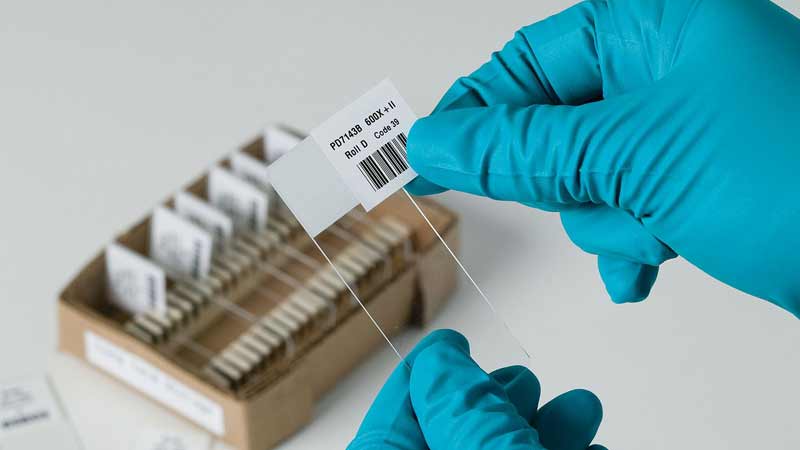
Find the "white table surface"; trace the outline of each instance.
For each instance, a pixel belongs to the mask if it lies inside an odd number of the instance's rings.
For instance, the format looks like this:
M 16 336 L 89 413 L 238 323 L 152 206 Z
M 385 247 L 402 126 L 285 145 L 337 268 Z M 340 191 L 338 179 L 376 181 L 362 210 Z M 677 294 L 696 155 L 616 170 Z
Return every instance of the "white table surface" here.
M 0 202 L 4 211 L 0 236 L 0 379 L 20 374 L 50 372 L 88 450 L 127 449 L 145 424 L 193 430 L 188 424 L 72 358 L 56 353 L 56 293 L 97 250 L 168 194 L 273 120 L 309 129 L 384 76 L 390 76 L 418 114 L 427 113 L 452 80 L 478 66 L 519 27 L 562 9 L 569 1 L 470 2 L 456 1 L 291 2 L 31 1 L 6 0 L 0 4 Z M 696 448 L 711 449 L 800 448 L 796 409 L 800 401 L 800 325 L 783 310 L 724 286 L 680 259 L 665 264 L 651 296 L 645 303 L 617 306 L 607 300 L 592 257 L 576 249 L 562 231 L 558 216 L 452 192 L 439 198 L 463 216 L 464 259 L 479 282 L 504 311 L 509 324 L 533 355 L 531 366 L 542 380 L 544 400 L 575 387 L 591 388 L 604 402 L 605 417 L 598 439 L 613 450 Z M 349 441 L 378 386 L 397 361 L 387 348 L 375 354 L 322 401 L 314 422 L 280 448 L 341 448 Z M 441 325 L 476 323 L 480 318 L 467 309 L 446 309 Z M 783 0 L 782 5 L 800 14 L 798 0 Z M 464 285 L 456 300 L 473 293 Z M 409 342 L 419 336 L 412 332 L 399 338 Z

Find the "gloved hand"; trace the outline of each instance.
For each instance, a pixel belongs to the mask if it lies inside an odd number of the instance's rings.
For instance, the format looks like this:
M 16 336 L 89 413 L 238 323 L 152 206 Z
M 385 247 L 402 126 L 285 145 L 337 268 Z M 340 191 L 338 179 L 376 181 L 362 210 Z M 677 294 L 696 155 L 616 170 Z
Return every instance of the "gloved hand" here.
M 601 403 L 592 393 L 584 390 L 574 390 L 561 395 L 537 410 L 540 388 L 537 378 L 524 367 L 512 366 L 487 374 L 469 357 L 469 345 L 463 336 L 452 330 L 438 330 L 424 338 L 394 371 L 370 408 L 349 450 L 384 449 L 420 450 L 479 449 L 508 450 L 607 450 L 599 445 L 590 445 L 599 426 L 602 416 Z
M 579 4 L 559 14 L 520 30 L 511 41 L 473 74 L 455 82 L 431 115 L 416 122 L 409 134 L 408 155 L 412 167 L 421 175 L 407 186 L 411 193 L 421 195 L 453 189 L 559 212 L 567 234 L 581 249 L 598 255 L 599 272 L 614 302 L 635 302 L 647 297 L 662 262 L 679 255 L 726 284 L 765 299 L 800 317 L 800 191 L 800 20 L 766 0 L 596 0 Z

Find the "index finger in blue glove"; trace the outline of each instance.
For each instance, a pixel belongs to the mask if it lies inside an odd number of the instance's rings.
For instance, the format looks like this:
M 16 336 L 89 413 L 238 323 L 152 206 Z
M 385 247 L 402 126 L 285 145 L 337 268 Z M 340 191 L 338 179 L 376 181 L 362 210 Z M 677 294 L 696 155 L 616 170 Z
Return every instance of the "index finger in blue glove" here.
M 433 114 L 456 109 L 500 105 L 516 106 L 541 105 L 576 105 L 599 99 L 604 96 L 648 85 L 660 74 L 650 67 L 654 55 L 648 55 L 646 49 L 659 47 L 640 42 L 646 38 L 636 33 L 641 30 L 636 17 L 661 17 L 658 39 L 665 39 L 679 30 L 686 10 L 691 8 L 693 1 L 677 0 L 666 4 L 655 2 L 628 2 L 616 6 L 604 1 L 589 1 L 580 3 L 558 14 L 520 29 L 510 41 L 485 64 L 470 75 L 457 80 L 441 99 Z M 424 195 L 442 192 L 445 188 L 421 176 L 408 184 L 407 189 L 414 195 Z M 440 133 L 447 134 L 454 130 L 442 129 Z M 645 9 L 658 9 L 658 11 L 641 11 Z
M 540 22 L 525 27 L 516 32 L 514 38 L 505 44 L 501 50 L 492 54 L 491 59 L 470 75 L 459 79 L 449 88 L 434 110 L 432 114 L 455 109 L 503 104 L 521 106 L 535 104 L 575 104 L 599 98 L 601 89 L 599 65 L 595 63 L 596 59 L 592 33 L 592 17 L 598 7 L 592 3 L 585 2 Z M 410 193 L 417 195 L 429 195 L 447 190 L 419 176 L 406 186 Z M 545 71 L 540 60 L 546 61 L 551 68 L 549 75 Z
M 636 152 L 643 146 L 658 148 L 664 143 L 657 140 L 673 133 L 679 127 L 690 126 L 681 120 L 663 121 L 666 107 L 650 105 L 647 91 L 578 106 L 537 105 L 522 107 L 502 105 L 446 111 L 418 120 L 411 129 L 408 141 L 408 160 L 420 175 L 444 187 L 501 200 L 566 206 L 589 203 L 600 203 L 628 210 L 637 217 L 646 215 L 649 204 L 640 193 L 654 190 L 650 184 L 661 181 L 647 176 L 659 161 L 658 152 Z
M 348 447 L 349 450 L 385 449 L 408 450 L 428 450 L 411 404 L 409 390 L 410 368 L 412 368 L 419 353 L 430 346 L 440 342 L 448 345 L 461 346 L 467 345 L 465 337 L 451 330 L 438 330 L 431 333 L 422 340 L 417 345 L 392 373 L 369 409 L 354 439 Z
M 431 450 L 458 448 L 464 450 L 490 448 L 508 450 L 521 450 L 544 449 L 539 443 L 537 434 L 510 399 L 504 387 L 484 371 L 470 358 L 468 346 L 442 342 L 435 343 L 418 354 L 413 368 L 410 381 L 411 400 L 424 436 Z

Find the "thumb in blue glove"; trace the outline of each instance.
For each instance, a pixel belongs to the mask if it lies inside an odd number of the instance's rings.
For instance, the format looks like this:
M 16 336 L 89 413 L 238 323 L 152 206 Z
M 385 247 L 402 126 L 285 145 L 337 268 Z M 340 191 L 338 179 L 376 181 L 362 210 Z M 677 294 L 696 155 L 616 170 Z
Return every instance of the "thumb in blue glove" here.
M 640 301 L 649 294 L 660 264 L 678 254 L 717 279 L 800 315 L 800 278 L 793 273 L 800 262 L 800 201 L 800 158 L 796 148 L 800 132 L 800 20 L 766 0 L 735 2 L 723 0 L 586 1 L 546 20 L 524 28 L 484 66 L 454 84 L 431 115 L 416 122 L 409 135 L 407 156 L 420 176 L 407 186 L 411 193 L 422 195 L 453 189 L 559 212 L 568 235 L 580 248 L 597 255 L 600 274 L 613 301 Z
M 401 365 L 394 372 L 378 395 L 349 449 L 353 450 L 374 449 L 432 450 L 457 448 L 461 449 L 592 450 L 606 450 L 600 445 L 590 445 L 602 418 L 602 409 L 596 397 L 588 391 L 581 390 L 569 391 L 538 409 L 540 390 L 538 379 L 527 369 L 516 365 L 487 374 L 470 358 L 467 340 L 455 331 L 438 330 L 422 340 Z

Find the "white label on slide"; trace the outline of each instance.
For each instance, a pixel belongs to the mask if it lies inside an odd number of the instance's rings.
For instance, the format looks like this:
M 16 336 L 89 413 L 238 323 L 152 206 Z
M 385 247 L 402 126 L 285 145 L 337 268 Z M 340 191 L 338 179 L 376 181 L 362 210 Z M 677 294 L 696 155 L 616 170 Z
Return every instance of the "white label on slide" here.
M 271 182 L 278 195 L 298 220 L 309 235 L 314 237 L 326 229 L 333 223 L 358 205 L 358 201 L 311 137 L 307 137 L 290 152 L 273 163 L 269 167 Z
M 135 314 L 150 311 L 162 313 L 166 310 L 166 299 L 165 290 L 166 283 L 164 270 L 141 255 L 119 244 L 111 243 L 105 251 L 105 259 L 108 294 L 111 301 L 120 308 L 131 314 Z
M 213 167 L 209 174 L 208 183 L 208 197 L 211 204 L 224 212 L 233 219 L 235 230 L 263 231 L 266 227 L 268 214 L 268 197 L 266 193 L 227 170 L 219 167 Z
M 387 78 L 358 99 L 344 108 L 312 131 L 311 135 L 322 152 L 332 164 L 362 206 L 368 211 L 416 177 L 416 173 L 409 166 L 406 154 L 406 138 L 416 116 L 391 82 Z
M 231 237 L 233 233 L 233 222 L 231 218 L 219 210 L 198 197 L 188 192 L 179 192 L 175 197 L 175 209 L 178 214 L 187 219 L 195 223 L 212 234 L 216 244 L 227 242 Z
M 150 222 L 150 257 L 171 275 L 178 277 L 191 277 L 197 279 L 206 277 L 210 271 L 211 256 L 213 249 L 213 239 L 211 234 L 193 223 L 182 218 L 174 212 L 163 207 L 159 207 L 155 211 Z
M 87 330 L 85 334 L 85 355 L 89 362 L 174 410 L 213 433 L 221 437 L 225 432 L 224 412 L 222 406 L 180 382 L 134 354 L 122 349 L 103 338 Z

